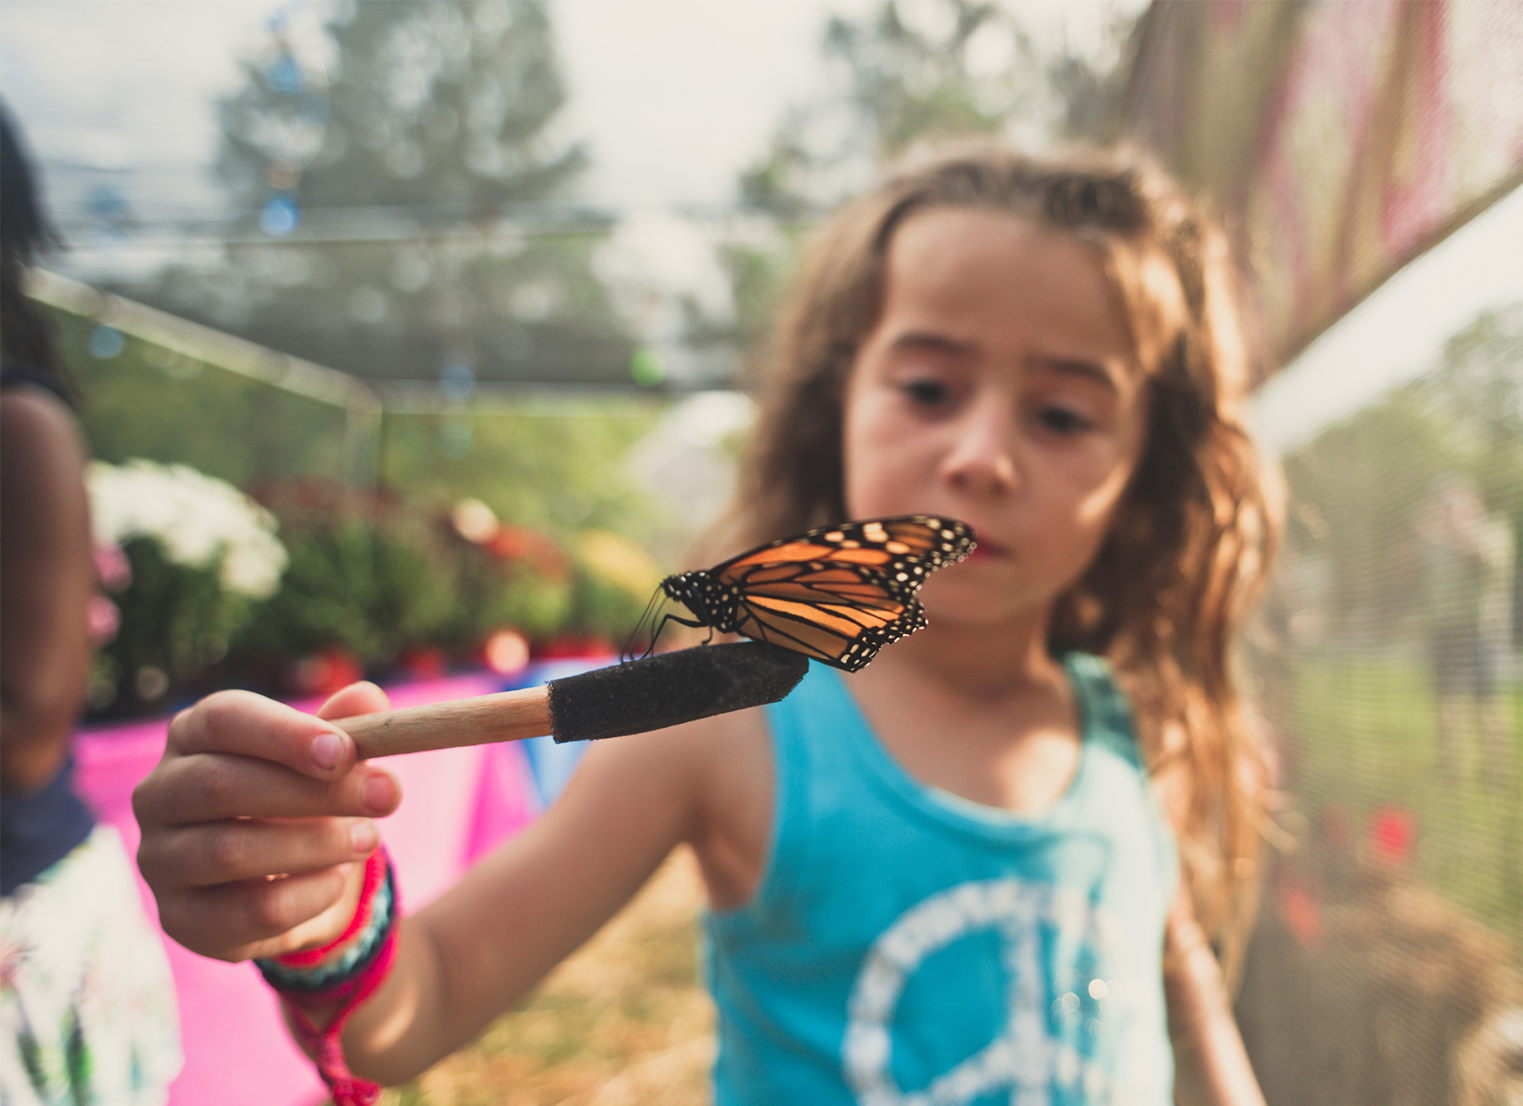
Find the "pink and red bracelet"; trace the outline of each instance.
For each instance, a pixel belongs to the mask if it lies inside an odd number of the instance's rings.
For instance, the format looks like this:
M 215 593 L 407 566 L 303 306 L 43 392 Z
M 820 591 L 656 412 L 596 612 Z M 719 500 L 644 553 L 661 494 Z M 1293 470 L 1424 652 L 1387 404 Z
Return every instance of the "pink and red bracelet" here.
M 319 1072 L 332 1093 L 334 1106 L 372 1106 L 380 1100 L 381 1086 L 353 1075 L 343 1058 L 340 1035 L 352 1012 L 378 989 L 388 973 L 395 956 L 400 907 L 391 862 L 382 845 L 367 858 L 359 902 L 353 919 L 337 939 L 325 946 L 254 961 L 267 982 L 287 1004 L 300 1041 L 312 1053 Z M 309 1015 L 309 1010 L 334 1008 L 325 1029 L 319 1030 Z

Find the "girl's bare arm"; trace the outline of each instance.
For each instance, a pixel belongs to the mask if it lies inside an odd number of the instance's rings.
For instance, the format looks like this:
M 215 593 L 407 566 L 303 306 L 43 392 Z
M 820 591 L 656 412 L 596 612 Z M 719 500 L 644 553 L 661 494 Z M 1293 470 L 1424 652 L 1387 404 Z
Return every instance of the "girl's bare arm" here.
M 345 1054 L 355 1073 L 389 1084 L 407 1080 L 477 1037 L 496 1017 L 520 1004 L 554 967 L 596 932 L 637 891 L 676 845 L 693 836 L 699 774 L 694 753 L 701 753 L 706 720 L 670 730 L 593 743 L 562 796 L 538 820 L 477 865 L 443 897 L 403 923 L 397 968 L 374 1000 L 358 1012 L 344 1035 Z
M 1218 961 L 1195 915 L 1187 888 L 1182 880 L 1165 928 L 1164 977 L 1170 1032 L 1174 1045 L 1176 1068 L 1175 1102 L 1181 1106 L 1264 1106 L 1265 1102 L 1247 1054 L 1231 1006 L 1228 991 Z
M 29 792 L 49 782 L 63 763 L 67 741 L 81 702 L 90 660 L 88 606 L 95 582 L 87 497 L 84 482 L 85 451 L 74 419 L 61 402 L 36 388 L 7 388 L 0 402 L 0 593 L 0 779 L 8 791 Z
M 693 827 L 705 721 L 662 732 L 594 744 L 561 799 L 541 819 L 477 866 L 445 896 L 402 922 L 396 962 L 385 985 L 355 1014 L 344 1034 L 346 1059 L 357 1074 L 384 1082 L 403 1082 L 475 1037 L 494 1017 L 521 1001 L 539 980 L 615 912 Z M 327 944 L 341 932 L 356 908 L 361 864 L 376 839 L 370 818 L 390 813 L 401 798 L 395 780 L 376 763 L 355 762 L 352 742 L 317 719 L 261 697 L 239 692 L 215 695 L 174 719 L 164 758 L 133 797 L 143 835 L 139 865 L 158 899 L 165 931 L 193 951 L 229 961 Z M 326 704 L 320 714 L 333 719 L 385 708 L 385 696 L 373 685 L 355 685 Z

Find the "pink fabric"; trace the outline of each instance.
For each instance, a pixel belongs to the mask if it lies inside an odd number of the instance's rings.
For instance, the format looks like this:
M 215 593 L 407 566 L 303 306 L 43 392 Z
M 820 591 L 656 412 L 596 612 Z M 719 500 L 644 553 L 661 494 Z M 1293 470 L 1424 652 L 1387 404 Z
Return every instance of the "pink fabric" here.
M 1523 68 L 1523 6 L 1513 0 L 1368 0 L 1362 3 L 1289 5 L 1159 0 L 1148 7 L 1123 109 L 1126 130 L 1217 205 L 1229 226 L 1236 227 L 1255 269 L 1267 352 L 1273 363 L 1293 355 L 1407 263 L 1515 187 L 1523 167 L 1523 116 L 1517 91 Z M 1232 82 L 1233 96 L 1216 95 L 1223 82 Z
M 227 964 L 194 955 L 166 937 L 165 944 L 178 991 L 185 1065 L 171 1089 L 169 1106 L 313 1106 L 327 1096 L 311 1062 L 299 1051 L 284 1028 L 276 998 L 250 964 Z M 381 827 L 394 863 L 401 900 L 416 911 L 452 885 L 472 860 L 531 821 L 538 807 L 526 757 L 517 744 L 448 749 L 389 758 L 388 766 L 402 782 L 403 805 Z M 163 750 L 168 720 L 83 731 L 74 744 L 79 789 L 103 821 L 117 828 L 129 853 L 135 853 L 141 835 L 131 809 L 131 790 L 157 763 Z M 499 691 L 502 677 L 484 673 L 388 688 L 395 708 Z M 139 881 L 146 909 L 157 919 L 154 897 Z M 304 701 L 297 706 L 312 710 L 319 704 Z

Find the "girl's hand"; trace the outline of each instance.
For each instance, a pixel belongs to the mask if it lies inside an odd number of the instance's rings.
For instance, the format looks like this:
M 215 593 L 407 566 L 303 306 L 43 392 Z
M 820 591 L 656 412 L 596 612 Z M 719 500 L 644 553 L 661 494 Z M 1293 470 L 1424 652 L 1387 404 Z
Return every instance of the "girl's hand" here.
M 358 683 L 334 695 L 314 717 L 249 692 L 230 691 L 213 694 L 173 719 L 162 760 L 134 791 L 133 805 L 142 833 L 137 863 L 157 899 L 162 929 L 187 948 L 202 955 L 230 961 L 277 955 L 335 940 L 352 916 L 359 893 L 362 861 L 380 842 L 373 818 L 391 813 L 400 802 L 400 785 L 388 771 L 357 760 L 352 739 L 319 719 L 345 717 L 387 709 L 385 693 L 372 684 Z

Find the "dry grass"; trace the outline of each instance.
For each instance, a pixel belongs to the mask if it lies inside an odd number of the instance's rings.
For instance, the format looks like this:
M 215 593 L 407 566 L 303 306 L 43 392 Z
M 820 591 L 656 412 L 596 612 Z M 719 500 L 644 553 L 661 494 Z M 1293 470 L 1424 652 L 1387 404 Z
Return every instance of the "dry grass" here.
M 702 897 L 695 861 L 686 849 L 672 856 L 637 897 L 591 941 L 553 972 L 527 1007 L 497 1021 L 474 1046 L 442 1062 L 411 1085 L 386 1093 L 383 1106 L 612 1106 L 656 1102 L 669 1106 L 707 1106 L 710 1100 L 709 1073 L 713 1049 L 713 1008 L 697 977 L 697 919 Z

